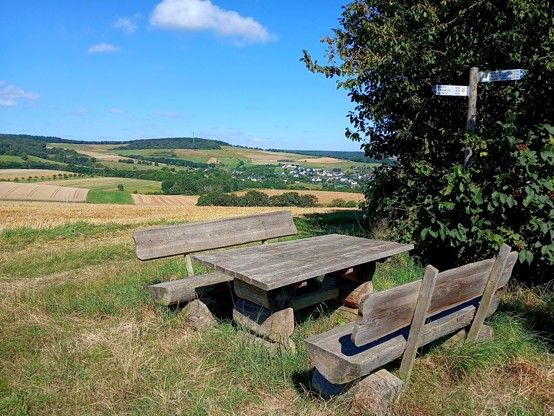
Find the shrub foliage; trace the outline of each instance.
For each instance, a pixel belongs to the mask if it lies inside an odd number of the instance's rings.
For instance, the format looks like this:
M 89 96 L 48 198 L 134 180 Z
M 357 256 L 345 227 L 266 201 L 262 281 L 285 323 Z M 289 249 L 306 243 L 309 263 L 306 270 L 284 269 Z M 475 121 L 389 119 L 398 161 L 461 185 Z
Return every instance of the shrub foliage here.
M 338 78 L 338 87 L 347 90 L 355 108 L 348 114 L 352 127 L 346 130 L 346 137 L 361 142 L 368 157 L 392 157 L 396 163 L 381 167 L 367 189 L 364 210 L 369 221 L 387 221 L 396 239 L 414 242 L 423 259 L 443 269 L 494 254 L 504 241 L 519 252 L 519 275 L 536 282 L 550 278 L 554 270 L 554 174 L 554 130 L 552 126 L 554 91 L 554 18 L 551 2 L 543 0 L 517 0 L 506 2 L 477 2 L 468 0 L 440 1 L 382 1 L 358 0 L 345 6 L 334 35 L 323 40 L 327 45 L 326 64 L 320 65 L 305 51 L 303 60 L 310 71 Z M 479 83 L 477 107 L 477 129 L 471 134 L 466 132 L 467 102 L 466 98 L 433 96 L 432 86 L 438 84 L 467 85 L 470 66 L 485 71 L 521 68 L 528 74 L 518 82 Z M 463 166 L 463 150 L 467 145 L 473 152 L 467 168 Z
M 243 206 L 247 207 L 256 206 L 285 206 L 308 207 L 316 206 L 318 201 L 316 196 L 312 195 L 300 195 L 296 192 L 286 192 L 280 195 L 275 195 L 269 196 L 261 191 L 248 191 L 245 195 L 241 196 L 233 194 L 227 194 L 219 192 L 213 192 L 202 196 L 198 199 L 197 206 Z

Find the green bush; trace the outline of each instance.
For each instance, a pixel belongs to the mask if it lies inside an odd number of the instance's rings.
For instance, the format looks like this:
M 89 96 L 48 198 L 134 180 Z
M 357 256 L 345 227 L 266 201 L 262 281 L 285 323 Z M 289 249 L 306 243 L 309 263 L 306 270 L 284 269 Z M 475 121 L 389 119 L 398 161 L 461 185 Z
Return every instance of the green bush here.
M 377 168 L 375 179 L 368 184 L 363 208 L 369 223 L 385 222 L 396 239 L 414 243 L 423 260 L 443 269 L 494 255 L 503 241 L 519 252 L 519 264 L 514 271 L 519 279 L 537 282 L 550 279 L 554 272 L 554 135 L 554 38 L 551 3 L 543 0 L 500 2 L 415 2 L 358 0 L 346 5 L 332 37 L 326 37 L 328 65 L 320 65 L 305 52 L 303 60 L 309 70 L 339 79 L 338 86 L 348 91 L 355 108 L 348 114 L 352 127 L 347 129 L 346 137 L 363 143 L 367 157 L 393 158 L 395 163 Z M 467 99 L 433 96 L 432 87 L 437 84 L 468 85 L 469 68 L 477 66 L 483 71 L 523 68 L 527 73 L 521 81 L 480 83 L 478 89 L 476 130 L 466 133 Z M 463 149 L 471 150 L 469 164 L 464 164 Z

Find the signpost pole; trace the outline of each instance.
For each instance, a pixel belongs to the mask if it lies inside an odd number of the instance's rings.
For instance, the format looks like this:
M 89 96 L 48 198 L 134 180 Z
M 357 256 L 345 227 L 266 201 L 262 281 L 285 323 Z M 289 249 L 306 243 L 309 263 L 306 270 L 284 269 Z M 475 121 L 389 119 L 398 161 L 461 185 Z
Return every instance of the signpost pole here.
M 479 80 L 479 69 L 476 67 L 471 67 L 469 73 L 469 80 L 468 103 L 468 109 L 466 127 L 466 131 L 470 133 L 474 133 L 476 125 L 476 117 L 477 113 L 476 109 L 477 99 L 477 88 Z M 467 168 L 468 162 L 472 155 L 472 151 L 470 147 L 466 145 L 464 152 L 464 169 Z

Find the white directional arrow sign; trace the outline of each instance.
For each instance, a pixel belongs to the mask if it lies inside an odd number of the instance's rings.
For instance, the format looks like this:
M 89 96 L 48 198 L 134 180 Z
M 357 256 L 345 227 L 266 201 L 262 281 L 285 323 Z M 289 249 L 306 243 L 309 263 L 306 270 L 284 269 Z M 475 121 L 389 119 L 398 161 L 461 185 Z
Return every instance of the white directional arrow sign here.
M 468 96 L 468 86 L 448 85 L 436 85 L 432 87 L 432 91 L 435 95 L 450 96 Z
M 526 74 L 523 69 L 510 69 L 508 70 L 503 70 L 487 72 L 479 72 L 479 82 L 487 82 L 510 81 L 516 81 L 522 79 Z

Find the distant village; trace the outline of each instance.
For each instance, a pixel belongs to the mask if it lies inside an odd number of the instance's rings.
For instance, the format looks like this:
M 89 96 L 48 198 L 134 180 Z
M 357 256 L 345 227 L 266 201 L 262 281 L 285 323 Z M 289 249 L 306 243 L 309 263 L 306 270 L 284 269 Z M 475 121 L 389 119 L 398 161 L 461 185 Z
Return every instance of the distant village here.
M 283 169 L 280 175 L 287 176 L 297 179 L 306 178 L 315 183 L 325 183 L 342 184 L 346 187 L 354 188 L 359 188 L 361 184 L 373 179 L 373 169 L 353 167 L 347 174 L 341 168 L 331 169 L 306 168 L 293 163 L 280 163 L 279 167 Z
M 280 172 L 276 173 L 272 172 L 272 178 L 284 183 L 311 184 L 318 185 L 324 188 L 339 189 L 346 189 L 359 190 L 369 181 L 373 179 L 374 174 L 372 168 L 363 166 L 353 166 L 346 172 L 339 168 L 330 169 L 310 168 L 300 166 L 294 163 L 279 163 Z M 235 178 L 243 180 L 249 180 L 255 182 L 262 182 L 270 179 L 266 172 L 247 173 L 234 170 L 231 172 Z

